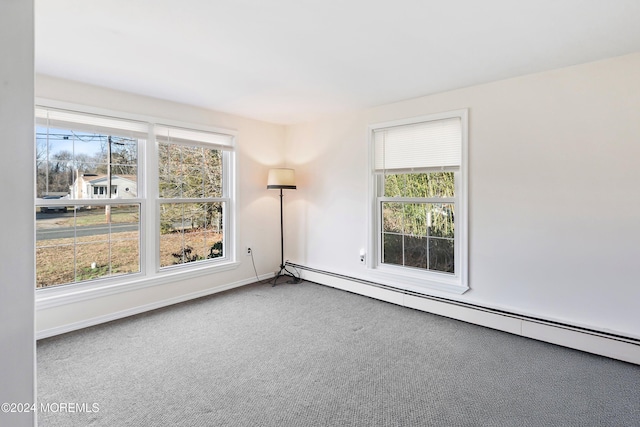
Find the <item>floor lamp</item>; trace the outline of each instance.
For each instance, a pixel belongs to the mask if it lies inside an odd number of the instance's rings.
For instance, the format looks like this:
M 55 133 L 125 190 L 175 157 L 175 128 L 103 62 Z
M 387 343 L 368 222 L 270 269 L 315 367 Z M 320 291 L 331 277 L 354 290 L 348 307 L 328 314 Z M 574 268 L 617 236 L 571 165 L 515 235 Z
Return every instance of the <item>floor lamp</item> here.
M 281 253 L 281 260 L 280 269 L 274 279 L 273 286 L 275 286 L 279 277 L 284 276 L 289 276 L 293 278 L 290 282 L 293 283 L 298 283 L 300 279 L 287 269 L 284 262 L 284 249 L 283 226 L 283 189 L 296 189 L 295 180 L 295 174 L 293 169 L 279 168 L 274 169 L 270 169 L 268 175 L 267 189 L 280 189 L 280 209 Z

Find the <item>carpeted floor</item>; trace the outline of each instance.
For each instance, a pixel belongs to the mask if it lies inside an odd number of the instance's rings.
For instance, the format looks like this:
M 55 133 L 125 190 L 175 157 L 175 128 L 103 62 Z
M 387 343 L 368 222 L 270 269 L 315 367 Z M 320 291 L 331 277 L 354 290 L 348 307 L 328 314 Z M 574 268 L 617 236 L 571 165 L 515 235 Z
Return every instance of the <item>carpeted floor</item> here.
M 38 401 L 52 409 L 38 414 L 39 426 L 429 426 L 640 426 L 640 367 L 420 312 L 315 284 L 280 285 L 256 284 L 38 342 Z M 80 412 L 54 411 L 64 401 Z

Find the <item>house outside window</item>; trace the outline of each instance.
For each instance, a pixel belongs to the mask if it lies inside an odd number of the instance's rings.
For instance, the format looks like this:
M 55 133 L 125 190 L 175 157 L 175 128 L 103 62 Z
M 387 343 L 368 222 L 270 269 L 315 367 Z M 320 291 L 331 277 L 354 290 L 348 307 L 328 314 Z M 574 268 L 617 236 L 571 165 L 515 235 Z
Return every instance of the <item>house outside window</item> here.
M 372 229 L 370 243 L 373 261 L 369 264 L 376 272 L 397 278 L 404 288 L 421 291 L 424 287 L 461 293 L 467 289 L 467 113 L 466 109 L 452 112 L 374 125 L 370 127 L 372 157 L 372 177 L 373 201 L 371 215 Z
M 36 107 L 36 122 L 36 287 L 48 294 L 71 284 L 86 289 L 100 288 L 104 284 L 130 283 L 129 276 L 137 275 L 150 280 L 162 280 L 162 269 L 181 268 L 191 275 L 213 270 L 233 268 L 235 264 L 233 237 L 233 135 L 155 124 L 151 121 L 141 121 L 46 107 Z M 145 238 L 156 234 L 159 239 Z
M 70 194 L 76 195 L 80 198 L 106 198 L 108 192 L 106 183 L 108 179 L 107 175 L 101 174 L 80 174 L 70 189 Z M 111 191 L 112 197 L 116 196 L 120 198 L 137 198 L 137 176 L 120 174 L 111 176 Z

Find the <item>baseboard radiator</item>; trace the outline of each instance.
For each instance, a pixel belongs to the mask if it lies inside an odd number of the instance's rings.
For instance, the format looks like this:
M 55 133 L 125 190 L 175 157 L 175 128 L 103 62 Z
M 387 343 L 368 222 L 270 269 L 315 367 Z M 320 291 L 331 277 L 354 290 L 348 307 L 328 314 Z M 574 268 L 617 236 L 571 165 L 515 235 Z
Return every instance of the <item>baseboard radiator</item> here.
M 640 365 L 640 339 L 621 335 L 514 313 L 490 308 L 440 297 L 426 295 L 370 281 L 308 267 L 303 265 L 287 262 L 288 265 L 299 270 L 303 279 L 307 281 L 339 289 L 419 310 L 546 342 Z

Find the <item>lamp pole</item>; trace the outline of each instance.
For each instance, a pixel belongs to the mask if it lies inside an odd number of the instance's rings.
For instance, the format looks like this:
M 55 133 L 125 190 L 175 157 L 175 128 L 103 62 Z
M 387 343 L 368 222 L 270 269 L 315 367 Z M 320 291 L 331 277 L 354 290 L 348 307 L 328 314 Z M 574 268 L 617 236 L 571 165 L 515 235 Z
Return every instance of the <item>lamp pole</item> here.
M 284 260 L 284 231 L 283 208 L 283 189 L 296 189 L 293 169 L 279 168 L 269 170 L 269 174 L 267 182 L 267 189 L 280 189 L 280 230 L 281 258 L 280 269 L 275 275 L 273 283 L 273 286 L 275 286 L 279 277 L 284 276 L 289 276 L 293 278 L 288 283 L 300 283 L 300 278 L 287 269 Z
M 279 272 L 275 275 L 272 287 L 276 285 L 278 278 L 284 276 L 289 276 L 293 278 L 287 283 L 300 283 L 300 278 L 295 275 L 286 268 L 284 261 L 284 247 L 283 224 L 283 190 L 284 189 L 280 188 L 280 220 L 281 242 L 281 261 L 280 268 Z
M 284 268 L 285 270 L 284 263 L 284 251 L 283 246 L 284 248 L 283 227 L 283 190 L 284 189 L 280 188 L 280 217 L 281 239 L 281 258 L 280 271 L 281 273 Z M 274 283 L 275 285 L 275 280 Z

